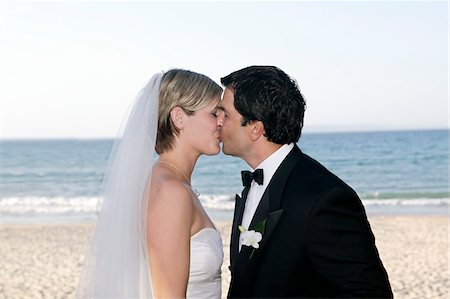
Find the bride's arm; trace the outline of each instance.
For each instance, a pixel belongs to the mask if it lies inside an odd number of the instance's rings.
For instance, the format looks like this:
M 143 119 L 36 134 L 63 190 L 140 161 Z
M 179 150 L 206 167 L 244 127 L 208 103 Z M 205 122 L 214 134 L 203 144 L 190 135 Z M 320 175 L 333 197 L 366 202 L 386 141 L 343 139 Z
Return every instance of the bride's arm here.
M 149 201 L 149 205 L 147 227 L 148 245 L 153 292 L 155 298 L 185 298 L 189 274 L 190 250 L 190 240 L 193 205 L 191 196 L 186 188 L 176 181 L 166 181 L 151 190 Z

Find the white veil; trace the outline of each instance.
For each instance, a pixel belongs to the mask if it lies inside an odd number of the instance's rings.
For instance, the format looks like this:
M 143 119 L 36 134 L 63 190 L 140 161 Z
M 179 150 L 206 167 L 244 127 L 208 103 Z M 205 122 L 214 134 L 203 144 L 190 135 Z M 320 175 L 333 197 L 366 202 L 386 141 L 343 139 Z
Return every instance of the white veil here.
M 104 198 L 88 252 L 87 252 L 76 296 L 78 298 L 152 298 L 151 282 L 150 277 L 146 236 L 147 208 L 148 191 L 154 158 L 158 118 L 159 89 L 162 73 L 154 75 L 138 95 L 122 126 L 113 147 L 104 181 Z

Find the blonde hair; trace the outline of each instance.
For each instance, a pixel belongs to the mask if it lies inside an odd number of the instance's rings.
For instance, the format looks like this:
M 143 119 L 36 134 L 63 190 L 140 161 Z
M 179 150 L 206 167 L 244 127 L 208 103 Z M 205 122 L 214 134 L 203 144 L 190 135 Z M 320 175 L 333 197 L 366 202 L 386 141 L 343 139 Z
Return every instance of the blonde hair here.
M 175 136 L 179 135 L 179 131 L 173 123 L 170 116 L 171 110 L 175 107 L 180 107 L 189 115 L 193 115 L 196 111 L 205 107 L 213 101 L 220 97 L 222 90 L 220 86 L 207 76 L 187 70 L 179 69 L 171 69 L 162 76 L 159 95 L 159 108 L 158 127 L 156 145 L 156 150 L 159 155 L 173 148 Z

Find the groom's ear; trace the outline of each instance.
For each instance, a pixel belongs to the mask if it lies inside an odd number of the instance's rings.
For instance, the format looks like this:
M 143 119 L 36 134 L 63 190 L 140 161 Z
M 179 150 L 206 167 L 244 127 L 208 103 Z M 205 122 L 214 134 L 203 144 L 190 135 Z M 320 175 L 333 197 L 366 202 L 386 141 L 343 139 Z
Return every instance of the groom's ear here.
M 185 114 L 184 110 L 180 107 L 174 107 L 170 112 L 170 117 L 172 121 L 172 122 L 175 126 L 179 130 L 184 128 L 184 122 L 186 114 Z
M 250 138 L 252 141 L 256 141 L 264 135 L 265 131 L 263 123 L 260 121 L 253 121 L 248 125 L 250 130 L 249 132 Z

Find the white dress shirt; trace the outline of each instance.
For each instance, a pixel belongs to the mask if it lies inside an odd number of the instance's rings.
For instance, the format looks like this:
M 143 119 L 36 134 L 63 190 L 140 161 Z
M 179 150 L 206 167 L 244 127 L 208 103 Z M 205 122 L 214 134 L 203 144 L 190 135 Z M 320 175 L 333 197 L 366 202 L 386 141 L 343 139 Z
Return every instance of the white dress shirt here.
M 251 186 L 248 193 L 241 225 L 247 229 L 248 229 L 257 208 L 265 191 L 271 180 L 274 174 L 282 162 L 293 148 L 295 143 L 290 143 L 282 146 L 276 151 L 257 166 L 256 169 L 263 169 L 263 184 L 261 185 L 252 180 Z M 241 250 L 242 242 L 239 238 L 239 251 Z M 255 169 L 251 170 L 254 171 Z

